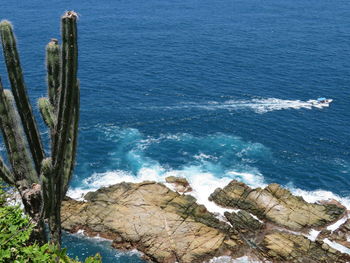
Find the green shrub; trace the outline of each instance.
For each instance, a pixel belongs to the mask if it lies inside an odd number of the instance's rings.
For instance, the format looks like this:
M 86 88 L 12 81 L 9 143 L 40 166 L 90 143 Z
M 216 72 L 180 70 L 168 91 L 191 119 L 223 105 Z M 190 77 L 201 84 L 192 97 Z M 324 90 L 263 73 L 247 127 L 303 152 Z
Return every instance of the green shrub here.
M 33 226 L 30 220 L 30 218 L 23 214 L 23 212 L 19 206 L 6 205 L 6 195 L 0 186 L 0 263 L 56 263 L 57 261 L 61 263 L 78 263 L 79 261 L 72 259 L 67 256 L 66 249 L 58 250 L 52 245 L 48 244 L 40 245 L 36 243 L 32 244 L 29 243 L 29 239 Z M 96 256 L 86 259 L 85 263 L 101 263 L 101 257 L 97 254 Z

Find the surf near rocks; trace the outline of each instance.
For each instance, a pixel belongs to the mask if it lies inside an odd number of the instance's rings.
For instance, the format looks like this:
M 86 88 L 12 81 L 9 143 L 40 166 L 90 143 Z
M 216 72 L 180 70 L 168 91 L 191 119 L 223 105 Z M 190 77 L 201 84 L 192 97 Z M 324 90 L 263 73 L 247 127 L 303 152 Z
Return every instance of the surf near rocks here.
M 225 213 L 226 221 L 219 220 L 215 214 L 209 212 L 203 205 L 199 205 L 194 197 L 180 194 L 171 190 L 161 183 L 152 182 L 134 183 L 121 183 L 86 194 L 85 201 L 65 200 L 62 210 L 62 224 L 65 229 L 74 232 L 83 229 L 87 235 L 97 235 L 113 240 L 113 247 L 120 249 L 137 249 L 142 252 L 149 261 L 160 262 L 203 262 L 219 256 L 229 256 L 233 258 L 239 258 L 244 256 L 261 261 L 266 260 L 277 262 L 345 262 L 350 261 L 350 256 L 334 249 L 321 240 L 311 241 L 301 232 L 316 226 L 321 229 L 333 223 L 345 214 L 345 209 L 337 204 L 312 204 L 305 202 L 302 198 L 293 196 L 290 192 L 274 184 L 262 189 L 252 189 L 243 184 L 233 180 L 228 186 L 215 190 L 210 199 L 224 206 L 242 210 L 237 212 Z M 289 222 L 284 224 L 283 220 L 279 220 L 277 212 L 269 214 L 272 208 L 287 209 L 285 204 L 293 204 L 293 209 L 304 212 L 308 209 L 314 214 L 311 221 L 302 221 L 297 217 L 290 217 Z M 237 192 L 244 193 L 237 196 Z

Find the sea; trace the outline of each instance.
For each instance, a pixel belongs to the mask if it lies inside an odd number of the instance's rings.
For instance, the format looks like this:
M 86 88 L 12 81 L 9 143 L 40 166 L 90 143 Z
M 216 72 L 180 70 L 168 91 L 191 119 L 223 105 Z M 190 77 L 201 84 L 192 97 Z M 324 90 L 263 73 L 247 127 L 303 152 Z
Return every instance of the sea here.
M 350 15 L 350 3 L 346 0 L 283 0 L 189 0 L 185 1 L 173 0 L 127 0 L 74 1 L 12 0 L 3 2 L 0 11 L 0 18 L 11 20 L 15 29 L 27 88 L 44 140 L 48 141 L 49 134 L 40 118 L 36 101 L 47 94 L 45 59 L 45 46 L 51 38 L 60 38 L 60 16 L 67 10 L 75 10 L 79 15 L 79 75 L 81 86 L 81 114 L 77 163 L 68 195 L 81 200 L 83 193 L 123 181 L 136 182 L 147 180 L 164 181 L 167 175 L 185 176 L 194 188 L 193 195 L 212 212 L 219 209 L 207 200 L 209 193 L 235 179 L 254 187 L 263 187 L 270 183 L 278 183 L 311 202 L 333 198 L 350 208 Z M 65 232 L 63 246 L 68 247 L 68 254 L 81 260 L 98 252 L 102 255 L 104 263 L 119 263 L 144 262 L 137 251 L 125 252 L 110 249 L 110 241 L 99 238 L 89 238 L 80 233 L 72 235 Z M 315 107 L 309 100 L 325 97 L 333 100 L 332 104 Z M 0 72 L 5 88 L 9 87 L 5 66 L 1 55 Z

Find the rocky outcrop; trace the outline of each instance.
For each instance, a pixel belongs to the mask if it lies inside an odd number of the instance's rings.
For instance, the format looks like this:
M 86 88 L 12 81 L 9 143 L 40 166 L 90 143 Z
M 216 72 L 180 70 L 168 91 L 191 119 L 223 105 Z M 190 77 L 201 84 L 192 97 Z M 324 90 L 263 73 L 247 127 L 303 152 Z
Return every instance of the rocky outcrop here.
M 174 185 L 176 191 L 180 193 L 185 193 L 193 191 L 189 183 L 186 178 L 173 176 L 169 176 L 165 178 L 165 181 L 170 184 Z
M 148 258 L 158 262 L 201 262 L 216 255 L 227 254 L 233 254 L 242 247 L 243 242 L 233 234 L 229 225 L 219 220 L 215 216 L 208 212 L 204 206 L 198 205 L 193 197 L 186 195 L 180 195 L 161 184 L 153 182 L 145 182 L 140 184 L 123 183 L 88 193 L 85 198 L 88 202 L 80 202 L 72 200 L 65 201 L 62 208 L 62 225 L 66 230 L 75 231 L 79 229 L 84 229 L 92 235 L 96 234 L 113 240 L 113 246 L 117 248 L 136 248 L 143 252 Z
M 330 240 L 334 241 L 350 249 L 350 219 L 348 219 L 342 224 L 341 224 L 339 228 L 334 231 L 326 230 L 321 231 L 321 232 L 318 237 L 318 239 L 322 239 L 327 238 Z
M 301 229 L 311 226 L 324 226 L 338 218 L 343 212 L 343 208 L 333 205 L 309 204 L 299 197 L 295 197 L 288 191 L 274 184 L 262 189 L 252 189 L 241 183 L 233 181 L 223 189 L 218 189 L 211 195 L 211 199 L 222 206 L 239 208 L 243 210 L 232 212 L 224 212 L 225 221 L 220 220 L 202 205 L 197 204 L 196 199 L 189 195 L 180 194 L 171 190 L 164 185 L 156 182 L 130 183 L 123 183 L 101 189 L 87 194 L 84 201 L 79 201 L 68 199 L 63 202 L 62 213 L 62 225 L 64 229 L 73 232 L 83 229 L 90 236 L 98 235 L 112 240 L 114 248 L 123 249 L 131 249 L 135 248 L 144 253 L 146 259 L 153 262 L 178 263 L 203 262 L 215 256 L 227 255 L 235 258 L 245 255 L 263 262 L 337 262 L 341 263 L 350 262 L 350 256 L 333 249 L 320 240 L 311 241 L 301 234 L 292 233 L 286 228 Z M 336 231 L 327 234 L 330 240 L 336 233 L 342 241 L 347 238 L 349 231 L 349 221 Z M 253 214 L 264 220 L 257 220 Z
M 301 197 L 293 196 L 290 191 L 284 189 L 277 184 L 271 184 L 263 189 L 259 188 L 253 189 L 242 183 L 235 180 L 222 189 L 218 187 L 209 199 L 224 207 L 233 208 L 239 208 L 249 212 L 257 216 L 258 218 L 267 220 L 277 225 L 285 227 L 289 229 L 299 231 L 307 228 L 316 227 L 316 228 L 324 226 L 338 219 L 345 211 L 345 209 L 334 204 L 320 204 L 308 203 Z
M 255 219 L 252 215 L 247 212 L 242 210 L 242 211 L 235 212 L 229 213 L 230 212 L 225 212 L 224 214 L 227 219 L 231 224 L 233 228 L 240 232 L 244 233 L 251 232 L 255 234 L 259 231 L 264 227 L 264 224 Z
M 266 235 L 263 240 L 259 246 L 259 249 L 265 254 L 266 258 L 273 260 L 273 262 L 286 262 L 295 263 L 303 262 L 314 263 L 322 263 L 335 262 L 344 263 L 349 262 L 350 258 L 348 255 L 345 255 L 336 250 L 332 248 L 324 242 L 320 241 L 313 242 L 301 235 L 296 235 L 294 234 L 277 231 Z

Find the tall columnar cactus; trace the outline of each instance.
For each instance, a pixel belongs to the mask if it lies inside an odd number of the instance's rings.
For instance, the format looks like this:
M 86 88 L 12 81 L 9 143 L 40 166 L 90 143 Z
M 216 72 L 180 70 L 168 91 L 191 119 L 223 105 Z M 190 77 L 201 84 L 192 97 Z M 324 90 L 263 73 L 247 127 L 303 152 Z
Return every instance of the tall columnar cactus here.
M 22 198 L 26 212 L 30 215 L 37 226 L 33 238 L 45 241 L 44 226 L 44 218 L 48 219 L 51 241 L 59 246 L 61 239 L 61 232 L 60 211 L 61 203 L 68 189 L 69 182 L 72 175 L 75 161 L 79 115 L 79 83 L 77 79 L 78 57 L 77 39 L 76 12 L 69 11 L 64 14 L 61 20 L 62 46 L 60 47 L 57 39 L 52 39 L 46 47 L 46 54 L 48 97 L 38 99 L 39 109 L 44 121 L 50 130 L 51 138 L 51 157 L 45 156 L 36 122 L 28 98 L 11 23 L 7 21 L 0 22 L 0 35 L 6 64 L 12 91 L 3 89 L 0 78 L 0 125 L 7 151 L 11 169 L 7 167 L 4 161 L 0 157 L 0 177 L 9 184 L 16 186 Z

